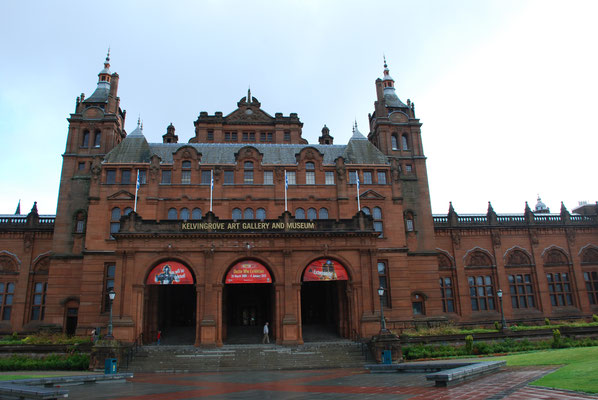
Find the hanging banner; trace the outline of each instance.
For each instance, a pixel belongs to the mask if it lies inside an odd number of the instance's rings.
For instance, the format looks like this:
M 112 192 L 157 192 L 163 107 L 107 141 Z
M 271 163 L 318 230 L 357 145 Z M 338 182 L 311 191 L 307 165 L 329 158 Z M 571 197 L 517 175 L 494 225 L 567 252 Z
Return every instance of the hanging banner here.
M 225 283 L 230 284 L 264 283 L 273 283 L 269 272 L 266 267 L 259 263 L 254 261 L 242 261 L 233 266 L 229 271 L 226 277 Z
M 303 277 L 303 281 L 325 281 L 344 280 L 348 280 L 348 276 L 344 267 L 339 263 L 333 260 L 325 259 L 321 259 L 313 262 L 307 267 Z
M 150 273 L 145 284 L 152 285 L 188 284 L 193 284 L 194 282 L 193 277 L 189 269 L 182 264 L 175 261 L 167 261 L 156 266 Z

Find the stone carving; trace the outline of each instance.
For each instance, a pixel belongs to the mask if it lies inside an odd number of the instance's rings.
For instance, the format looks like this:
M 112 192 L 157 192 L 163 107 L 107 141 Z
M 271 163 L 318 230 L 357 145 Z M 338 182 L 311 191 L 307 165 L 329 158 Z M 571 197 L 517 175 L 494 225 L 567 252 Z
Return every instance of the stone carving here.
M 451 236 L 453 244 L 455 247 L 455 248 L 459 249 L 460 247 L 460 242 L 461 240 L 460 233 L 457 231 L 453 232 L 451 232 Z
M 13 259 L 8 256 L 0 256 L 0 273 L 7 273 L 16 272 L 17 268 L 16 264 Z
M 337 176 L 339 181 L 345 181 L 346 177 L 346 169 L 344 165 L 341 165 L 337 164 L 336 168 Z
M 568 264 L 568 260 L 564 253 L 562 251 L 555 249 L 549 250 L 545 257 L 545 264 L 554 265 L 566 265 Z
M 501 245 L 501 238 L 499 233 L 497 232 L 493 232 L 492 235 L 492 240 L 494 247 L 500 247 Z
M 443 254 L 439 254 L 438 257 L 438 265 L 439 269 L 452 269 L 453 266 L 451 261 L 449 257 L 447 255 Z
M 585 264 L 598 264 L 598 249 L 594 248 L 588 248 L 583 252 L 582 257 L 582 263 Z
M 91 168 L 91 172 L 92 178 L 97 181 L 100 177 L 101 173 L 101 164 L 100 157 L 97 156 L 93 158 Z
M 466 266 L 471 267 L 492 267 L 492 262 L 488 255 L 481 251 L 475 251 L 470 254 L 466 263 Z
M 520 250 L 514 250 L 507 255 L 507 260 L 506 265 L 509 266 L 527 266 L 532 264 L 530 259 L 528 255 L 524 252 Z

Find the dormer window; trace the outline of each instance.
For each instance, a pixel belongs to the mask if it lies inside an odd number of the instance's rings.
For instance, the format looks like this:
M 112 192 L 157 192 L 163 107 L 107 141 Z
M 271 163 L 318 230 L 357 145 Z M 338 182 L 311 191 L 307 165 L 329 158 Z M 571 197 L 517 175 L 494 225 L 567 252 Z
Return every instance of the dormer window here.
M 253 162 L 249 161 L 248 161 L 244 163 L 244 184 L 253 184 L 254 180 L 253 181 L 254 175 L 253 167 Z
M 313 162 L 308 162 L 305 164 L 306 172 L 306 184 L 313 185 L 315 184 L 315 166 Z
M 183 161 L 182 163 L 181 180 L 181 184 L 190 184 L 191 182 L 191 161 Z

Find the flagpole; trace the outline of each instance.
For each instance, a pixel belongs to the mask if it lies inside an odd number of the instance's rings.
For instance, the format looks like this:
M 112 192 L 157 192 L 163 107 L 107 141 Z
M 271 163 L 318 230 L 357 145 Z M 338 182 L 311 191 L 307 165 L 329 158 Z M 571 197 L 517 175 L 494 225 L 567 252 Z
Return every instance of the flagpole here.
M 285 177 L 284 175 L 285 181 L 285 212 L 288 211 L 287 202 L 287 193 L 288 185 L 287 172 L 286 170 L 284 171 Z
M 211 175 L 210 192 L 210 212 L 212 212 L 213 200 L 213 187 L 214 183 L 213 178 L 213 168 L 211 171 Z
M 136 212 L 137 203 L 138 195 L 138 190 L 140 185 L 139 168 L 137 171 L 136 188 L 135 195 L 134 212 Z
M 358 171 L 355 171 L 356 177 L 356 183 L 357 197 L 358 213 L 361 209 L 360 204 L 360 185 Z

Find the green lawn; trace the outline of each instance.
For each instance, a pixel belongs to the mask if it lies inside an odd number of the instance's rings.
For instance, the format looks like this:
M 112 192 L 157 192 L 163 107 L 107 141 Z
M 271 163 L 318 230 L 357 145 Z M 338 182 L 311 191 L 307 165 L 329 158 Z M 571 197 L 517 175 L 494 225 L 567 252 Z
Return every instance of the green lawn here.
M 583 348 L 574 348 L 542 351 L 501 357 L 499 358 L 506 360 L 508 366 L 552 365 L 564 365 L 562 368 L 532 383 L 534 385 L 593 393 L 598 393 L 598 347 L 585 347 Z
M 57 375 L 0 375 L 0 381 L 5 381 L 21 379 L 35 379 L 39 378 L 52 377 Z

